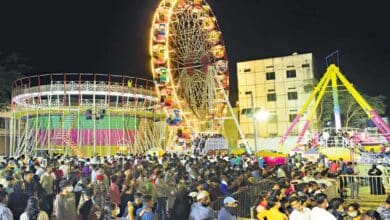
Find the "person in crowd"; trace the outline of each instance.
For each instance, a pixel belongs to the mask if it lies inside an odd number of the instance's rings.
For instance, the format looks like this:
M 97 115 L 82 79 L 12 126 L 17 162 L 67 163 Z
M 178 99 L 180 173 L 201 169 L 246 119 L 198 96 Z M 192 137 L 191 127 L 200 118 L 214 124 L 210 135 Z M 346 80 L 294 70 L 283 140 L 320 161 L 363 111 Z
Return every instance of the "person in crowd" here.
M 143 206 L 143 197 L 142 193 L 138 193 L 140 192 L 134 194 L 134 201 L 128 201 L 127 203 L 127 207 L 125 207 L 125 211 L 124 212 L 122 215 L 123 217 L 130 216 L 128 217 L 132 216 L 135 217 L 136 215 L 137 210 L 142 208 Z M 128 208 L 131 207 L 132 211 L 129 211 Z
M 139 186 L 135 179 L 130 171 L 131 170 L 126 170 L 124 174 L 124 178 L 121 189 L 120 201 L 120 205 L 121 215 L 123 216 L 127 208 L 126 204 L 130 201 L 135 200 L 136 192 L 138 186 Z M 139 199 L 141 204 L 142 204 L 142 193 Z M 140 188 L 139 187 L 138 191 L 142 192 L 144 191 Z M 146 175 L 144 180 L 147 181 Z M 143 183 L 145 181 L 140 181 Z M 150 185 L 152 185 L 149 180 Z
M 347 207 L 345 220 L 360 220 L 361 218 L 360 205 L 357 203 L 352 203 L 347 206 Z
M 54 190 L 54 178 L 52 174 L 52 167 L 48 166 L 42 174 L 40 178 L 40 183 L 45 191 L 44 199 L 46 202 L 48 206 L 48 208 L 49 209 L 45 210 L 49 216 L 51 216 L 53 211 L 53 207 L 54 193 L 53 188 Z
M 6 180 L 5 186 L 4 188 L 8 195 L 11 195 L 9 194 L 13 193 L 13 189 L 15 182 L 14 184 L 15 179 L 12 171 L 8 171 L 5 176 L 5 180 Z
M 80 206 L 78 210 L 79 216 L 78 214 L 78 219 L 81 220 L 97 220 L 100 218 L 101 212 L 97 206 L 93 201 L 92 199 L 93 195 L 93 190 L 89 188 L 85 188 L 84 190 L 83 188 L 82 195 L 81 193 L 82 198 L 80 201 Z
M 323 193 L 319 193 L 319 194 L 314 195 L 314 199 L 317 205 L 317 206 L 312 209 L 311 213 L 310 218 L 314 220 L 337 220 L 331 213 L 327 211 L 328 205 L 327 195 Z
M 362 219 L 363 220 L 383 220 L 380 216 L 380 215 L 377 211 L 373 210 L 368 210 L 363 214 Z
M 377 168 L 376 164 L 373 164 L 371 168 L 368 172 L 369 178 L 370 189 L 370 193 L 373 195 L 381 195 L 385 194 L 385 190 L 382 181 L 382 176 L 381 178 L 382 172 L 379 168 Z
M 262 191 L 259 196 L 258 198 L 258 202 L 256 206 L 256 211 L 258 220 L 259 219 L 263 219 L 266 211 L 268 195 L 268 192 L 264 191 Z
M 341 198 L 333 198 L 330 202 L 330 209 L 331 213 L 335 216 L 337 220 L 343 220 L 345 214 L 344 209 L 344 200 Z
M 109 191 L 110 191 L 109 196 L 111 202 L 117 204 L 115 205 L 119 205 L 121 202 L 120 197 L 120 193 L 118 183 L 119 183 L 119 179 L 117 175 L 112 175 L 111 178 L 111 183 Z
M 59 184 L 61 191 L 56 197 L 54 205 L 54 212 L 57 220 L 72 219 L 77 219 L 76 205 L 76 201 L 75 196 L 73 192 L 73 187 L 70 181 L 64 179 Z
M 170 189 L 170 187 L 165 180 L 165 174 L 161 171 L 159 171 L 157 175 L 158 176 L 156 181 L 157 199 L 157 214 L 159 219 L 164 220 L 168 217 L 167 206 L 168 197 L 171 192 Z
M 196 201 L 191 207 L 190 214 L 188 219 L 190 220 L 207 219 L 213 219 L 217 217 L 217 215 L 215 211 L 210 208 L 209 207 L 210 203 L 210 199 L 209 194 L 207 191 L 200 191 L 196 196 Z
M 189 196 L 188 195 L 188 191 L 185 182 L 185 180 L 181 180 L 178 186 L 178 190 L 175 196 L 174 204 L 172 210 L 172 219 L 188 219 L 189 214 L 190 212 L 191 204 L 192 204 Z
M 8 196 L 6 191 L 3 189 L 1 189 L 0 192 L 0 219 L 9 220 L 13 220 L 14 218 L 12 211 L 7 207 L 8 200 Z
M 266 211 L 264 216 L 263 219 L 283 220 L 287 220 L 288 218 L 286 214 L 282 213 L 279 209 L 281 208 L 281 204 L 276 197 L 274 197 L 270 196 L 267 201 L 267 211 Z
M 48 220 L 50 219 L 48 215 L 45 211 L 41 210 L 39 206 L 39 200 L 35 197 L 30 197 L 27 202 L 27 206 L 25 212 L 20 216 L 20 220 Z
M 218 216 L 218 220 L 236 220 L 238 219 L 238 215 L 237 211 L 238 201 L 236 200 L 232 197 L 225 197 L 223 201 L 224 207 L 219 211 Z
M 383 220 L 390 220 L 390 196 L 388 196 L 384 204 L 379 207 L 378 210 L 377 210 Z
M 108 202 L 106 202 L 104 207 L 103 209 L 103 213 L 102 220 L 116 220 L 120 212 L 120 208 L 114 203 Z
M 96 182 L 93 186 L 94 192 L 94 201 L 102 210 L 105 206 L 104 205 L 108 200 L 109 202 L 109 190 L 107 186 L 104 181 L 105 175 L 101 173 L 100 173 L 96 175 Z
M 215 176 L 210 179 L 209 189 L 210 197 L 211 201 L 214 201 L 218 199 L 219 198 L 223 198 L 223 194 L 224 195 L 219 186 L 219 181 L 218 177 Z
M 290 197 L 289 199 L 289 203 L 291 207 L 293 210 L 290 215 L 289 218 L 289 220 L 310 220 L 310 218 L 311 210 L 303 206 L 301 202 L 298 197 Z
M 8 206 L 11 210 L 15 219 L 19 219 L 20 215 L 24 212 L 27 205 L 27 201 L 29 197 L 25 191 L 25 185 L 21 182 L 19 183 L 14 185 L 13 192 L 9 195 Z
M 154 203 L 153 199 L 151 195 L 144 195 L 142 199 L 143 201 L 143 207 L 138 209 L 136 212 L 137 219 L 144 220 L 154 220 L 155 216 L 156 217 L 154 213 L 153 212 Z

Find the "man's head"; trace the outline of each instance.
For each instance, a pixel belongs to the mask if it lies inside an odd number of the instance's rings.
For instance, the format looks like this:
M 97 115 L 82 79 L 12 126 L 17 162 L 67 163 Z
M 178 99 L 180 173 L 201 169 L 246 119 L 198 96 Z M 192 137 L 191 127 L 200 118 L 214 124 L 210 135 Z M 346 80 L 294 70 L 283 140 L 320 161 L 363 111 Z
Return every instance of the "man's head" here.
M 310 182 L 309 183 L 309 192 L 315 193 L 319 188 L 318 184 L 316 183 L 318 182 L 312 181 Z
M 117 184 L 118 180 L 119 179 L 117 175 L 112 175 L 111 178 L 111 182 Z
M 232 197 L 226 197 L 223 201 L 224 207 L 237 207 L 238 205 L 238 201 L 236 200 Z
M 289 200 L 290 205 L 293 209 L 298 211 L 302 211 L 303 208 L 301 202 L 298 197 L 290 197 Z
M 3 189 L 1 189 L 0 192 L 0 202 L 4 204 L 7 204 L 8 202 L 8 197 L 7 192 Z
M 317 205 L 317 207 L 325 209 L 329 206 L 328 205 L 327 195 L 323 193 L 319 193 L 314 196 L 314 199 Z
M 199 192 L 196 198 L 196 200 L 204 206 L 208 206 L 210 204 L 210 200 L 209 193 L 206 191 L 203 191 Z
M 5 176 L 5 178 L 8 183 L 12 183 L 14 180 L 15 179 L 12 172 L 7 172 Z
M 142 199 L 142 193 L 135 193 L 134 196 L 134 202 L 137 206 L 138 205 L 142 204 L 143 200 Z
M 61 180 L 59 185 L 62 192 L 65 193 L 69 193 L 73 192 L 73 187 L 70 181 L 66 180 Z
M 143 203 L 145 207 L 152 208 L 153 208 L 154 204 L 154 202 L 151 195 L 144 195 L 142 198 Z
M 24 178 L 25 181 L 30 183 L 33 179 L 34 174 L 35 173 L 30 170 L 26 170 L 28 171 L 25 171 Z
M 217 177 L 212 177 L 210 180 L 210 185 L 213 189 L 214 188 L 218 187 L 220 181 L 219 180 Z

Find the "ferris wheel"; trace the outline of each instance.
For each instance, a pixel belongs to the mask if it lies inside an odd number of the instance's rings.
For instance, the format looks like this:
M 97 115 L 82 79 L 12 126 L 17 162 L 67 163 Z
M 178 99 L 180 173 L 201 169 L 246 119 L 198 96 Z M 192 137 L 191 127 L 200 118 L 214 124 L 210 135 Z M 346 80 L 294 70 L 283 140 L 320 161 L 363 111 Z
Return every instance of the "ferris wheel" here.
M 162 0 L 155 12 L 151 29 L 150 44 L 151 65 L 154 78 L 157 84 L 157 92 L 168 115 L 167 123 L 172 126 L 181 127 L 197 133 L 202 132 L 219 133 L 223 125 L 223 119 L 227 111 L 229 83 L 228 63 L 223 38 L 215 17 L 209 5 L 203 0 Z

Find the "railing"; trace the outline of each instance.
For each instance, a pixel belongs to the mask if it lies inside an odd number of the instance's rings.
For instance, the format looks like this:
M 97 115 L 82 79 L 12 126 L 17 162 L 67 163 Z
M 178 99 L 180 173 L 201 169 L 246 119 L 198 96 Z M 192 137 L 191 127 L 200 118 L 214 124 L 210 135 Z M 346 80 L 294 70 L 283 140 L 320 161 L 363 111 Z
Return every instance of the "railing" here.
M 342 197 L 346 198 L 357 199 L 357 198 L 361 199 L 362 198 L 370 200 L 383 201 L 386 199 L 387 193 L 390 189 L 390 176 L 384 175 L 380 176 L 358 175 L 339 175 L 339 191 Z
M 387 142 L 385 135 L 377 132 L 377 129 L 375 132 L 371 131 L 362 131 L 356 130 L 353 132 L 349 132 L 348 135 L 333 135 L 329 134 L 325 135 L 325 133 L 315 133 L 305 136 L 300 143 L 310 146 L 331 147 L 361 147 L 365 145 L 376 145 Z
M 238 191 L 230 195 L 231 197 L 235 198 L 238 202 L 238 215 L 242 217 L 250 217 L 251 215 L 251 207 L 253 207 L 258 200 L 260 193 L 264 191 L 270 191 L 275 182 L 271 180 L 263 180 L 259 182 L 259 183 L 242 188 Z M 222 208 L 223 204 L 223 198 L 219 198 L 211 204 L 211 206 L 214 210 L 218 211 Z
M 86 99 L 93 94 L 97 95 L 96 100 L 101 99 L 105 100 L 107 103 L 107 98 L 112 101 L 111 96 L 116 97 L 121 97 L 123 105 L 126 98 L 138 98 L 148 96 L 144 98 L 153 99 L 156 95 L 154 81 L 141 78 L 131 77 L 123 75 L 97 74 L 87 73 L 68 73 L 66 74 L 47 74 L 27 77 L 16 80 L 12 83 L 12 99 L 17 104 L 33 103 L 34 107 L 46 107 L 47 101 L 52 99 L 48 96 L 58 96 L 58 102 L 63 102 L 68 101 L 70 106 L 71 100 L 78 100 L 78 104 L 83 98 L 79 99 L 83 95 Z M 47 104 L 50 106 L 55 105 L 55 102 Z M 64 100 L 60 101 L 61 97 L 65 95 Z

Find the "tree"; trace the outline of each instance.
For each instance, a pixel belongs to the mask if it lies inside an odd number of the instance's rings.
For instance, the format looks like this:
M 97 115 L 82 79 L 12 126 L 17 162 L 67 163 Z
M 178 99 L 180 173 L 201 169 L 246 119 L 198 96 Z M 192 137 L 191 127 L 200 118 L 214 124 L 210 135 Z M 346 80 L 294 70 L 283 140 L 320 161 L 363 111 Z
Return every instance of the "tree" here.
M 17 79 L 21 77 L 27 72 L 31 70 L 29 66 L 24 63 L 25 59 L 21 57 L 17 54 L 15 53 L 11 53 L 7 54 L 0 52 L 0 103 L 9 103 L 11 98 L 12 88 L 12 82 Z
M 368 119 L 367 115 L 356 101 L 348 92 L 344 90 L 345 91 L 339 91 L 339 96 L 340 114 L 343 127 L 361 127 L 362 119 Z M 329 121 L 334 122 L 333 102 L 332 93 L 327 91 L 318 109 L 317 115 L 318 121 L 318 125 L 321 127 L 329 127 L 327 124 Z M 386 97 L 382 95 L 374 96 L 370 96 L 362 93 L 363 98 L 367 101 L 370 106 L 376 109 L 379 115 L 385 115 L 386 104 L 385 103 Z

